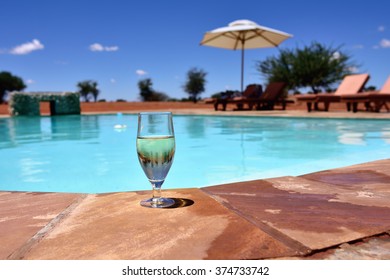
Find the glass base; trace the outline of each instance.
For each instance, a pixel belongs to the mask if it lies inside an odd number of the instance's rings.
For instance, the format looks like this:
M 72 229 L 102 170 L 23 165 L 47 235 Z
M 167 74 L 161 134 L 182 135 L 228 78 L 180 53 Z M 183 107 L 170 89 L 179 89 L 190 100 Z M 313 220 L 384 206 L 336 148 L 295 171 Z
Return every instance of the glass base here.
M 140 203 L 141 206 L 151 208 L 166 208 L 171 206 L 175 204 L 175 200 L 168 198 L 148 198 L 150 199 L 142 200 Z

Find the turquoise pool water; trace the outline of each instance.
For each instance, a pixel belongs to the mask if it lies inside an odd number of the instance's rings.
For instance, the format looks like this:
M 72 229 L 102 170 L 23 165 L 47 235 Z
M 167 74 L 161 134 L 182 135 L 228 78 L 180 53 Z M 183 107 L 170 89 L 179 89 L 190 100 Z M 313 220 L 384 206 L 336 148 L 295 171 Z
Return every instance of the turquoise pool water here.
M 390 157 L 390 121 L 377 120 L 310 119 L 294 118 L 248 117 L 182 116 L 174 115 L 174 122 L 176 137 L 176 152 L 173 164 L 163 188 L 183 188 L 198 187 L 238 181 L 289 175 L 297 175 Z M 86 115 L 84 116 L 28 117 L 6 118 L 0 120 L 0 190 L 94 193 L 139 190 L 150 190 L 150 186 L 138 162 L 135 149 L 137 115 Z M 126 128 L 117 128 L 117 124 L 126 125 Z

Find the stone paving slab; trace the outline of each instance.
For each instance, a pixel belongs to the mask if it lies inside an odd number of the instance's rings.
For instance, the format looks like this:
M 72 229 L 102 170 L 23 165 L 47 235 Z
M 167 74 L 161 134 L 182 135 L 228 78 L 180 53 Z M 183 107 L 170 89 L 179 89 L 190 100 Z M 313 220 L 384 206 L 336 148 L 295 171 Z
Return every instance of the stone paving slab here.
M 59 219 L 61 214 L 80 199 L 81 195 L 77 194 L 41 193 L 19 192 L 0 192 L 0 259 L 6 259 L 14 254 L 16 255 L 22 253 L 28 246 L 28 242 L 39 239 L 37 233 L 55 219 Z
M 339 168 L 308 174 L 301 176 L 308 179 L 333 184 L 348 186 L 351 188 L 358 186 L 378 189 L 379 185 L 385 191 L 390 191 L 390 160 L 381 160 Z
M 390 193 L 386 191 L 377 192 L 373 190 L 369 192 L 358 186 L 354 188 L 328 184 L 297 177 L 283 177 L 277 178 L 202 188 L 224 205 L 286 244 L 298 246 L 300 244 L 312 251 L 324 249 L 342 243 L 385 232 L 390 229 Z
M 350 243 L 342 243 L 339 247 L 330 249 L 325 251 L 314 254 L 310 256 L 306 257 L 306 259 L 323 260 L 390 260 L 390 237 L 389 233 L 385 233 L 374 237 L 365 239 Z
M 149 196 L 152 192 L 136 192 L 89 195 L 60 223 L 51 231 L 47 233 L 43 240 L 22 257 L 26 259 L 248 259 L 271 258 L 283 256 L 293 256 L 299 254 L 284 244 L 265 233 L 255 226 L 224 207 L 198 189 L 166 190 L 164 195 L 178 199 L 192 205 L 170 209 L 152 209 L 141 207 L 138 201 Z
M 139 206 L 139 201 L 149 196 L 151 192 L 130 192 L 89 195 L 83 194 L 13 192 L 0 192 L 0 259 L 390 259 L 390 159 L 319 172 L 297 177 L 281 177 L 195 189 L 165 190 L 164 195 L 177 199 L 177 206 L 171 209 L 150 209 Z

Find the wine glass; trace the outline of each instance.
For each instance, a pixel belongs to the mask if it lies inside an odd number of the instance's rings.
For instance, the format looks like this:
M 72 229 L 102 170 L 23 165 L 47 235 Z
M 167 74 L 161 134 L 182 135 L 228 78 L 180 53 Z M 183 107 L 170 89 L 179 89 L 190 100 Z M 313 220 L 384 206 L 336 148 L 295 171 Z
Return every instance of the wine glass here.
M 138 128 L 136 144 L 138 157 L 141 166 L 148 179 L 152 185 L 153 189 L 153 197 L 142 201 L 140 203 L 143 207 L 159 208 L 163 208 L 171 206 L 176 203 L 173 199 L 167 198 L 163 198 L 161 195 L 161 188 L 173 162 L 175 150 L 175 141 L 172 117 L 172 113 L 168 112 L 142 112 L 138 114 Z

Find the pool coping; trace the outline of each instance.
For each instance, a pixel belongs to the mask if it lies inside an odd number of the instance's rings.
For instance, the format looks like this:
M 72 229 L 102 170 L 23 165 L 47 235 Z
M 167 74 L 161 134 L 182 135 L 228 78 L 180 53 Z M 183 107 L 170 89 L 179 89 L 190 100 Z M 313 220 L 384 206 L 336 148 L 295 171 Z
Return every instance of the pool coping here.
M 202 188 L 167 190 L 165 194 L 176 199 L 177 205 L 171 209 L 149 209 L 139 206 L 139 201 L 149 195 L 149 191 L 90 194 L 17 192 L 0 191 L 0 259 L 188 259 L 383 259 L 390 260 L 390 189 L 390 159 L 386 159 L 298 176 L 289 176 L 220 185 Z M 174 110 L 175 114 L 190 114 L 270 116 L 261 112 L 211 112 L 207 110 Z M 390 114 L 358 113 L 353 115 L 349 118 L 389 118 Z M 309 117 L 344 118 L 345 113 L 320 112 Z M 307 117 L 307 112 L 294 113 L 278 112 L 272 116 Z
M 191 109 L 183 108 L 184 109 L 170 108 L 169 107 L 159 108 L 160 111 L 169 111 L 175 114 L 182 115 L 229 116 L 246 116 L 269 117 L 286 117 L 309 118 L 325 118 L 332 119 L 336 118 L 351 119 L 390 119 L 390 113 L 386 112 L 371 112 L 359 111 L 355 113 L 342 110 L 334 110 L 326 112 L 324 111 L 315 111 L 309 112 L 299 109 L 277 110 L 265 111 L 249 110 L 235 111 L 231 110 L 223 111 L 216 111 L 212 109 L 202 108 Z M 142 111 L 157 111 L 153 109 L 138 110 L 134 109 L 127 109 L 119 111 L 115 110 L 97 111 L 86 111 L 81 113 L 81 115 L 113 114 L 121 113 L 130 114 L 136 114 Z M 13 116 L 2 114 L 0 114 L 0 118 L 8 118 Z
M 381 113 L 365 112 L 358 112 L 356 113 L 340 111 L 333 111 L 329 112 L 319 111 L 309 113 L 305 111 L 301 110 L 283 110 L 261 111 L 252 110 L 234 111 L 216 111 L 209 109 L 167 109 L 163 111 L 169 111 L 177 115 L 193 115 L 216 116 L 243 116 L 266 117 L 283 117 L 306 118 L 314 118 L 323 119 L 321 118 L 332 119 L 338 118 L 347 119 L 390 119 L 390 114 L 382 112 Z M 83 112 L 82 115 L 109 114 L 115 114 L 119 113 L 130 114 L 136 114 L 142 111 L 156 111 L 154 110 L 125 110 L 120 112 L 116 111 L 109 111 L 101 112 L 97 111 Z

